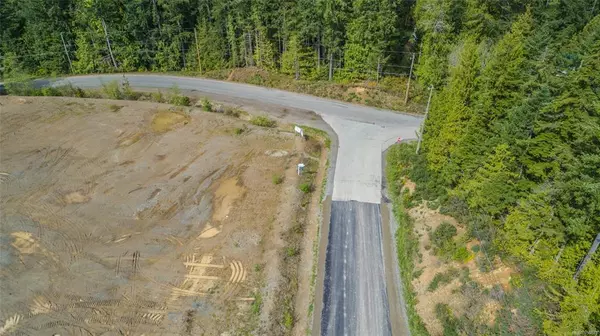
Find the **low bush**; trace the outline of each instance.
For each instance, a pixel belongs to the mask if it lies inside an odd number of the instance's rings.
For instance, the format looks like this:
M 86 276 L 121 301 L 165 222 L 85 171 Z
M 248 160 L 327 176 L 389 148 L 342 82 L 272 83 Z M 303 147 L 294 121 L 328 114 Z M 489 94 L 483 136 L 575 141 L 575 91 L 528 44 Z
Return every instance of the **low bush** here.
M 442 303 L 438 303 L 435 308 L 436 316 L 441 323 L 443 327 L 443 336 L 457 336 L 461 335 L 460 331 L 461 327 L 460 321 L 456 318 L 448 305 Z
M 151 95 L 151 99 L 152 101 L 160 103 L 164 103 L 165 101 L 164 97 L 161 91 L 156 91 L 158 92 L 153 92 Z
M 246 126 L 241 127 L 235 128 L 234 132 L 236 135 L 240 135 L 246 132 L 247 130 Z
M 434 245 L 438 250 L 447 250 L 449 245 L 452 241 L 453 237 L 457 235 L 457 230 L 455 226 L 448 222 L 442 222 L 430 235 L 430 239 Z
M 304 183 L 300 184 L 299 188 L 303 193 L 307 194 L 313 191 L 313 187 L 311 183 Z
M 427 289 L 428 291 L 432 292 L 436 290 L 438 288 L 443 285 L 449 284 L 452 280 L 460 275 L 460 271 L 454 268 L 452 268 L 447 271 L 443 273 L 437 273 L 432 280 Z
M 114 104 L 111 104 L 109 107 L 112 112 L 118 112 L 122 107 L 123 109 L 123 106 Z
M 211 112 L 213 111 L 213 106 L 210 100 L 206 98 L 203 98 L 201 101 L 201 106 L 204 111 Z
M 181 106 L 188 106 L 190 105 L 190 101 L 189 97 L 181 95 L 174 95 L 170 97 L 169 102 L 171 104 Z
M 110 99 L 121 100 L 119 99 L 124 99 L 124 96 L 120 88 L 119 82 L 117 81 L 112 81 L 108 83 L 103 83 L 103 87 L 102 91 L 105 96 Z
M 472 257 L 473 255 L 469 252 L 467 248 L 463 246 L 455 249 L 452 254 L 452 259 L 459 262 L 464 262 L 462 263 L 469 261 Z
M 250 123 L 257 126 L 266 127 L 272 128 L 276 126 L 276 122 L 268 117 L 266 116 L 254 116 L 250 121 Z
M 241 115 L 243 111 L 239 109 L 235 108 L 226 107 L 223 111 L 224 116 L 225 115 L 234 117 L 239 118 Z
M 283 181 L 283 176 L 279 175 L 278 176 L 277 174 L 272 176 L 272 180 L 273 184 L 278 185 L 282 183 Z

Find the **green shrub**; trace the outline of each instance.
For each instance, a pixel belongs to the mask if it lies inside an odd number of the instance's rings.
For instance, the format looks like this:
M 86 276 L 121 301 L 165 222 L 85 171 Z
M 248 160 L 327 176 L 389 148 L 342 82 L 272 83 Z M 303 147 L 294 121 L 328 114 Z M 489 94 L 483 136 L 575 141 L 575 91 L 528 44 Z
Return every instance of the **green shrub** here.
M 174 95 L 170 97 L 169 103 L 174 105 L 183 106 L 188 106 L 190 105 L 190 101 L 189 97 L 181 95 Z
M 272 179 L 273 184 L 278 185 L 282 183 L 283 181 L 283 176 L 279 175 L 274 175 L 273 174 Z
M 123 99 L 123 94 L 121 91 L 118 81 L 112 81 L 108 83 L 103 83 L 103 88 L 102 90 L 106 97 L 110 99 L 114 99 L 118 100 Z
M 122 108 L 124 107 L 119 105 L 113 104 L 112 103 L 109 107 L 112 112 L 117 112 Z
M 452 242 L 453 237 L 457 235 L 457 230 L 455 226 L 447 222 L 443 222 L 430 234 L 430 238 L 433 244 L 439 249 L 444 249 L 448 243 Z
M 240 135 L 246 132 L 247 130 L 246 126 L 244 125 L 243 127 L 239 127 L 234 129 L 234 133 L 237 135 Z
M 284 313 L 284 322 L 283 322 L 286 329 L 291 330 L 294 324 L 294 320 L 292 314 L 287 309 Z
M 413 202 L 413 198 L 409 190 L 407 189 L 405 189 L 402 193 L 402 203 L 404 208 L 407 209 L 411 208 L 414 206 Z
M 469 252 L 467 248 L 463 246 L 463 247 L 456 248 L 453 252 L 452 257 L 453 260 L 460 262 L 464 262 L 468 261 L 471 257 L 472 256 Z
M 228 107 L 224 109 L 223 113 L 228 116 L 232 116 L 238 118 L 239 118 L 242 113 L 243 112 L 239 109 L 235 108 L 230 108 Z
M 286 250 L 286 254 L 288 257 L 292 257 L 298 255 L 299 253 L 299 249 L 295 247 L 287 247 Z
M 299 188 L 303 193 L 307 194 L 313 191 L 313 187 L 311 183 L 307 182 L 300 184 Z
M 251 124 L 258 126 L 271 128 L 276 126 L 276 122 L 268 117 L 266 116 L 254 116 L 250 121 Z
M 54 87 L 45 87 L 41 89 L 41 94 L 44 96 L 60 96 L 62 95 L 61 91 Z
M 253 315 L 257 316 L 261 313 L 260 312 L 262 305 L 262 297 L 260 293 L 258 292 L 256 293 L 254 293 L 254 301 L 252 304 L 251 310 Z
M 203 98 L 201 101 L 201 106 L 204 111 L 211 112 L 213 111 L 213 106 L 210 100 L 206 98 Z
M 129 81 L 125 78 L 124 77 L 122 84 L 122 93 L 123 99 L 131 100 L 135 100 L 139 99 L 141 95 L 133 90 L 130 85 Z
M 151 95 L 151 99 L 152 101 L 160 103 L 164 103 L 165 101 L 164 97 L 161 91 L 156 91 L 158 92 L 153 92 Z
M 25 81 L 20 81 L 6 82 L 5 87 L 6 93 L 13 95 L 28 96 L 42 96 L 42 90 L 34 87 L 32 83 L 28 80 L 23 80 Z
M 439 303 L 435 306 L 436 316 L 440 321 L 443 327 L 443 336 L 459 336 L 460 334 L 459 332 L 461 328 L 460 321 L 455 317 L 450 308 L 447 304 Z
M 432 292 L 436 290 L 440 285 L 444 285 L 450 282 L 452 280 L 445 274 L 447 273 L 436 273 L 436 274 L 430 283 L 427 289 L 427 291 Z
M 478 253 L 480 250 L 480 245 L 475 245 L 471 247 L 471 251 L 475 253 Z

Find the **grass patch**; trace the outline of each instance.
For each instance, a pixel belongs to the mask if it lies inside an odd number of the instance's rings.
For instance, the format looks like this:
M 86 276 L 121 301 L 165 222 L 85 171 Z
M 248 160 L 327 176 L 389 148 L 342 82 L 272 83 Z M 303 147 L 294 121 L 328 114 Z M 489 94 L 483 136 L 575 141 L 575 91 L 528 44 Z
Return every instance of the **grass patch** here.
M 190 120 L 189 116 L 179 113 L 167 111 L 157 112 L 154 116 L 151 123 L 151 127 L 153 131 L 159 133 L 163 133 L 171 130 L 173 126 L 182 123 L 186 124 Z
M 432 292 L 439 288 L 439 287 L 450 283 L 451 282 L 460 275 L 460 271 L 456 268 L 452 268 L 447 271 L 442 273 L 437 273 L 432 280 L 427 289 L 428 291 Z
M 109 109 L 113 112 L 117 112 L 123 108 L 123 106 L 114 104 L 110 104 L 112 105 L 109 105 Z
M 284 179 L 282 175 L 276 174 L 272 176 L 272 182 L 274 185 L 278 185 L 282 183 Z
M 262 303 L 263 301 L 262 296 L 259 291 L 253 294 L 254 300 L 251 306 L 251 314 L 257 317 L 261 314 L 260 313 L 262 307 Z
M 236 135 L 240 135 L 244 133 L 249 129 L 244 125 L 245 126 L 235 128 L 234 130 L 234 134 Z
M 250 118 L 250 123 L 256 126 L 272 128 L 276 126 L 277 124 L 275 121 L 264 115 L 260 116 L 256 116 L 251 119 Z
M 417 301 L 416 294 L 412 287 L 413 274 L 416 272 L 414 261 L 418 253 L 418 238 L 414 232 L 414 223 L 412 219 L 408 214 L 401 199 L 402 178 L 408 173 L 408 168 L 404 159 L 403 152 L 415 152 L 411 149 L 406 149 L 399 145 L 393 145 L 387 153 L 386 176 L 389 189 L 389 195 L 392 201 L 394 216 L 398 224 L 398 228 L 395 234 L 395 240 L 399 265 L 403 291 L 406 305 L 409 327 L 413 335 L 429 335 L 421 318 L 414 307 Z
M 316 138 L 323 142 L 326 148 L 330 149 L 331 145 L 331 140 L 328 133 L 322 130 L 307 126 L 301 126 L 307 139 L 307 140 L 311 138 Z
M 313 190 L 313 185 L 310 183 L 306 182 L 301 184 L 300 184 L 299 188 L 303 193 L 307 194 L 312 192 Z

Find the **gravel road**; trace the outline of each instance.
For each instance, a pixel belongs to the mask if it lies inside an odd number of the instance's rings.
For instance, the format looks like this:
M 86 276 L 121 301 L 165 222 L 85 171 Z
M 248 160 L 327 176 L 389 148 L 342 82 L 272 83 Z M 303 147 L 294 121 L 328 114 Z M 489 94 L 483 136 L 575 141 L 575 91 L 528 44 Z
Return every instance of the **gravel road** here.
M 127 79 L 133 88 L 156 88 L 167 89 L 176 85 L 182 90 L 204 92 L 208 94 L 223 95 L 272 104 L 313 111 L 320 115 L 332 128 L 338 136 L 339 146 L 335 160 L 330 228 L 323 287 L 323 300 L 317 297 L 316 312 L 321 306 L 320 335 L 391 335 L 394 329 L 390 324 L 390 300 L 396 300 L 395 296 L 388 296 L 385 279 L 391 272 L 385 272 L 384 254 L 381 230 L 382 222 L 379 207 L 381 200 L 382 167 L 381 152 L 399 138 L 413 138 L 423 118 L 306 95 L 250 85 L 197 78 L 155 75 L 128 75 Z M 96 88 L 107 82 L 124 79 L 122 74 L 71 77 L 58 81 L 56 85 L 68 82 L 82 88 Z M 403 317 L 394 315 L 393 320 Z

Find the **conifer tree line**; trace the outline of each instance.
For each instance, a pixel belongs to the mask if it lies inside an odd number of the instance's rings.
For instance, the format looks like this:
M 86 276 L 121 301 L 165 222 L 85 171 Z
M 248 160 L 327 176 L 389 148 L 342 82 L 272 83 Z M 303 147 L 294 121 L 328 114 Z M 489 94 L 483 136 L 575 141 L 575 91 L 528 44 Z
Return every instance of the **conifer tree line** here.
M 305 79 L 327 79 L 330 61 L 340 71 L 335 74 L 352 79 L 364 78 L 376 72 L 400 74 L 408 73 L 411 55 L 411 2 L 394 0 L 129 0 L 5 0 L 0 3 L 1 33 L 0 49 L 5 77 L 17 72 L 44 76 L 68 73 L 84 73 L 138 71 L 207 71 L 226 68 L 254 66 L 287 74 L 298 74 Z
M 427 199 L 441 199 L 442 210 L 455 216 L 468 227 L 470 235 L 481 240 L 483 248 L 492 259 L 497 255 L 516 262 L 523 270 L 532 270 L 539 282 L 526 285 L 536 304 L 511 316 L 515 322 L 529 310 L 531 319 L 526 326 L 514 331 L 523 334 L 547 334 L 598 333 L 600 329 L 600 251 L 596 251 L 600 237 L 600 3 L 594 0 L 542 1 L 418 0 L 413 11 L 423 53 L 417 71 L 420 84 L 434 87 L 435 92 L 424 130 L 422 156 L 426 170 L 421 172 L 421 192 Z

